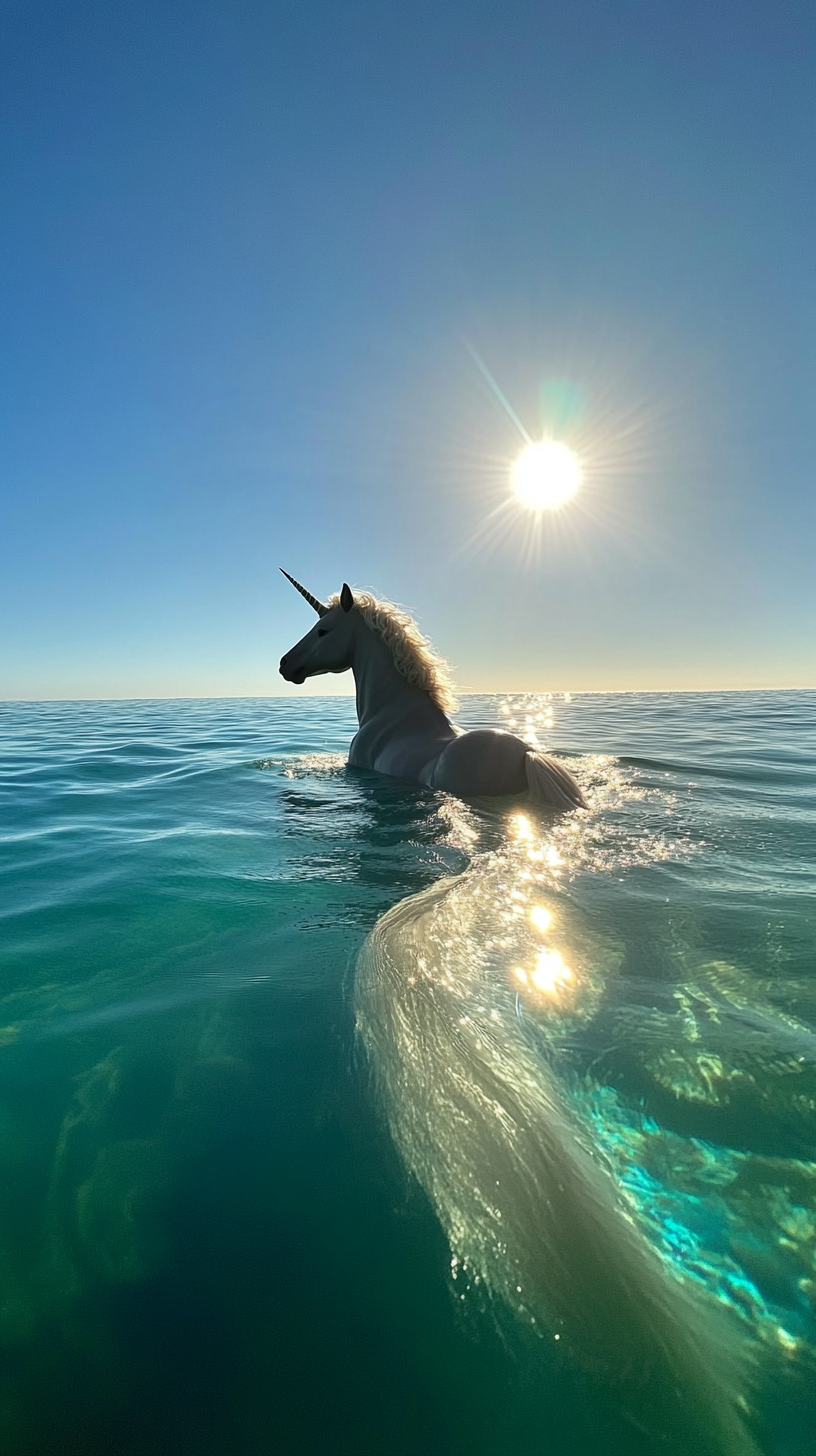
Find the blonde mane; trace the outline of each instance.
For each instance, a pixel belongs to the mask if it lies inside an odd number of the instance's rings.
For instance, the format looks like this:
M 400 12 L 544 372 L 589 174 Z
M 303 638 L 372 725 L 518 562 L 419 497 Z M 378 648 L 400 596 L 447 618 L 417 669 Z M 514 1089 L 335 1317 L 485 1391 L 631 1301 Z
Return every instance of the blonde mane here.
M 354 588 L 354 605 L 360 612 L 367 626 L 381 637 L 392 653 L 395 667 L 410 685 L 427 692 L 438 708 L 446 714 L 455 710 L 458 705 L 449 666 L 445 660 L 436 653 L 408 613 L 389 601 L 375 597 L 372 593 Z M 329 607 L 339 604 L 339 593 L 328 598 Z

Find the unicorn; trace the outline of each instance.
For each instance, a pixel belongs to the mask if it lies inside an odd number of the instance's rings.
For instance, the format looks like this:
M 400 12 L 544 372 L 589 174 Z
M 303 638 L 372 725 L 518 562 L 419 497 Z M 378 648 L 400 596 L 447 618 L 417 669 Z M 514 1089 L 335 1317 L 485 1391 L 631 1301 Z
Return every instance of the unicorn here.
M 352 591 L 347 584 L 324 605 L 281 567 L 282 573 L 318 614 L 319 622 L 281 658 L 280 672 L 285 680 L 299 685 L 315 675 L 353 671 L 359 728 L 350 746 L 348 765 L 414 781 L 464 799 L 528 794 L 530 802 L 565 811 L 586 807 L 580 788 L 566 768 L 551 757 L 540 753 L 511 732 L 486 729 L 464 732 L 449 719 L 457 704 L 448 666 L 435 652 L 406 611 L 365 591 Z
M 360 949 L 354 981 L 355 1031 L 366 1056 L 376 1100 L 405 1167 L 423 1188 L 449 1240 L 452 1274 L 483 1288 L 494 1306 L 539 1337 L 543 1363 L 553 1372 L 545 1351 L 555 1350 L 612 1392 L 637 1448 L 670 1456 L 761 1456 L 748 1403 L 754 1369 L 740 1329 L 689 1280 L 680 1281 L 638 1225 L 553 1059 L 538 1055 L 526 1032 L 509 966 L 501 960 L 511 945 L 508 887 L 517 916 L 530 890 L 529 850 L 508 845 L 474 859 L 468 869 L 400 902 L 379 919 Z M 563 811 L 586 807 L 578 785 L 566 769 L 508 732 L 459 730 L 449 719 L 456 704 L 448 668 L 401 608 L 346 585 L 324 605 L 284 571 L 318 615 L 318 624 L 280 660 L 281 675 L 297 685 L 318 673 L 354 671 L 359 729 L 350 746 L 349 764 L 421 783 L 466 800 L 528 794 L 532 802 Z

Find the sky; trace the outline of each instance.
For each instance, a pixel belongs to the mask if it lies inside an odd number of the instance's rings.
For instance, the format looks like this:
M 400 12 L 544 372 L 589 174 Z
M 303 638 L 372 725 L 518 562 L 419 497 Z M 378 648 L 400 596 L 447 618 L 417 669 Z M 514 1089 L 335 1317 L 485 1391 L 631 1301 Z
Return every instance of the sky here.
M 289 689 L 277 675 L 278 660 L 314 620 L 276 568 L 283 566 L 322 598 L 348 581 L 405 604 L 449 661 L 464 692 L 816 686 L 816 275 L 816 4 L 804 0 L 378 0 L 265 0 L 0 0 L 0 696 L 7 699 L 206 696 L 351 691 L 349 674 Z M 510 470 L 523 442 L 516 420 L 531 437 L 554 433 L 578 453 L 586 479 L 571 503 L 540 518 L 512 504 Z

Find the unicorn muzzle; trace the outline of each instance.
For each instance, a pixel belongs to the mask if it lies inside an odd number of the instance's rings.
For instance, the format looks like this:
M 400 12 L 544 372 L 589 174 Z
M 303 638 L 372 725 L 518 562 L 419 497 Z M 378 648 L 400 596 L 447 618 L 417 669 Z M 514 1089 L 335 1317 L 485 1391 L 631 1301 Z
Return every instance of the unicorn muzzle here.
M 284 679 L 297 685 L 301 685 L 305 682 L 306 676 L 306 671 L 300 666 L 292 665 L 292 658 L 293 654 L 291 652 L 283 656 L 279 665 L 279 673 Z

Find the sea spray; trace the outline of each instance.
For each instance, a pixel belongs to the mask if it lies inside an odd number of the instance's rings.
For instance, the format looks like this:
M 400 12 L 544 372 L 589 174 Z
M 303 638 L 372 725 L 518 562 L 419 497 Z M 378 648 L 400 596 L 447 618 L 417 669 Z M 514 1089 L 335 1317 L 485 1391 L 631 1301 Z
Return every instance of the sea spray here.
M 401 1157 L 426 1191 L 448 1236 L 454 1273 L 481 1286 L 595 1379 L 614 1387 L 621 1412 L 663 1452 L 700 1456 L 751 1456 L 759 1450 L 746 1423 L 749 1353 L 738 1325 L 694 1286 L 677 1278 L 637 1225 L 586 1125 L 576 1115 L 546 1047 L 589 1018 L 616 963 L 615 948 L 591 942 L 552 879 L 559 852 L 539 839 L 525 818 L 515 816 L 511 843 L 476 859 L 471 869 L 402 902 L 377 922 L 359 957 L 355 992 L 357 1027 L 371 1067 L 378 1099 Z M 544 1043 L 530 1037 L 524 1009 L 530 1006 L 531 1026 L 544 1027 Z

